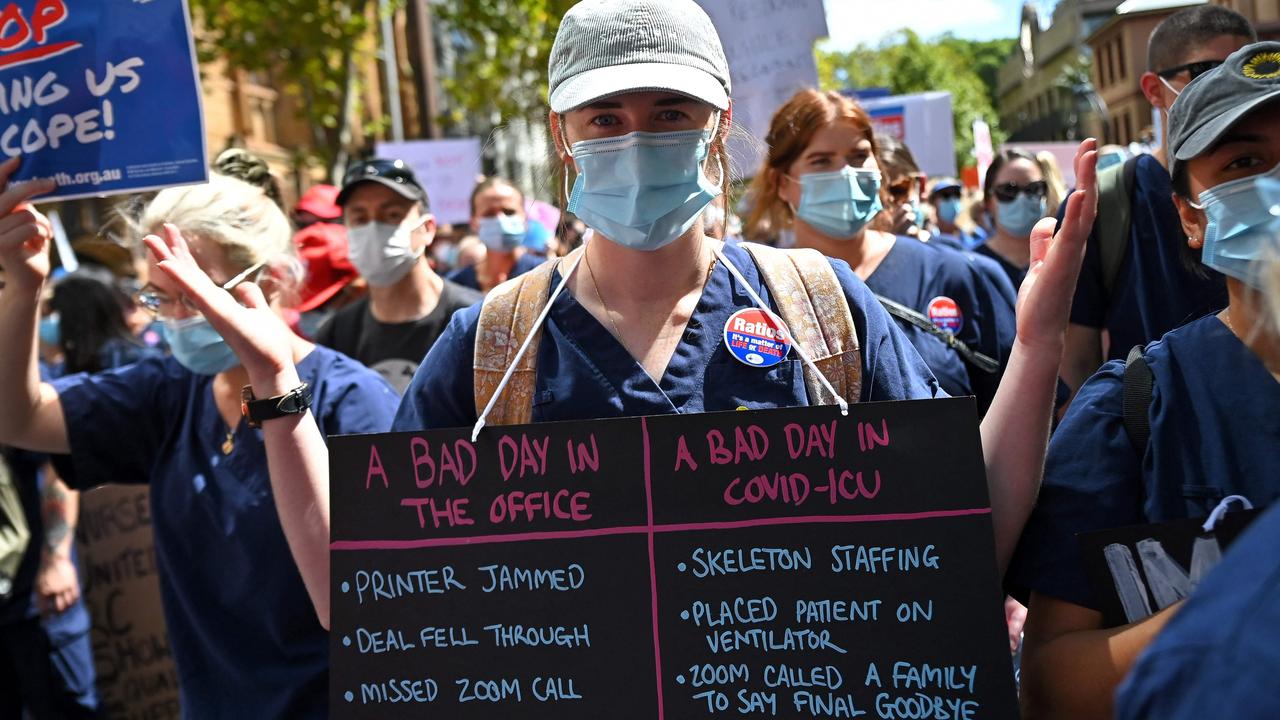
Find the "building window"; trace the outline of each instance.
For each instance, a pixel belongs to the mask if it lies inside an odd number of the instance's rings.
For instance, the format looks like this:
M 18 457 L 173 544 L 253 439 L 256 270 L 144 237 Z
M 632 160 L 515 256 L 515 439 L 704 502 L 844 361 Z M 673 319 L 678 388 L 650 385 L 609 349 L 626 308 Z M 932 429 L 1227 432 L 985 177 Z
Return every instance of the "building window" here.
M 1127 79 L 1127 65 L 1125 53 L 1124 38 L 1123 32 L 1117 37 L 1117 54 L 1119 58 L 1119 63 L 1120 79 Z

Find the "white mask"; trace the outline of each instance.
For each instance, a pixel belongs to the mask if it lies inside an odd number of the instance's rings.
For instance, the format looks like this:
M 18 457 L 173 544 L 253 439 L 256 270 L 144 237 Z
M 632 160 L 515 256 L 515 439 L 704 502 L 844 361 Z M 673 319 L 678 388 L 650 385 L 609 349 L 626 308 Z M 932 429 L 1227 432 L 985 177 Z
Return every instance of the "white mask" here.
M 352 264 L 372 287 L 390 287 L 406 276 L 425 252 L 426 246 L 415 252 L 412 248 L 411 234 L 428 221 L 431 216 L 427 215 L 419 222 L 412 225 L 372 222 L 348 228 L 349 251 Z

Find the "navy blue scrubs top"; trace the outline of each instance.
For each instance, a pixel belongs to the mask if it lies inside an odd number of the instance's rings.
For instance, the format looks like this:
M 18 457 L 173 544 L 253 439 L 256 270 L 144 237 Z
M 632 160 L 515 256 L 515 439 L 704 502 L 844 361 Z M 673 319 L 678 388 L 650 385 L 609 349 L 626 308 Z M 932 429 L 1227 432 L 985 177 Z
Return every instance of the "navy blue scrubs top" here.
M 800 360 L 794 351 L 781 364 L 764 370 L 737 361 L 724 346 L 723 330 L 733 312 L 754 306 L 751 298 L 720 262 L 716 264 L 663 378 L 656 383 L 613 335 L 579 304 L 567 289 L 557 298 L 547 319 L 539 349 L 533 413 L 534 422 L 732 410 L 742 406 L 753 409 L 805 405 L 809 403 Z M 478 418 L 474 405 L 473 353 L 480 305 L 455 313 L 449 327 L 420 366 L 400 406 L 393 429 L 400 430 L 470 427 Z M 865 286 L 843 261 L 831 261 L 846 295 L 858 333 L 863 363 L 862 401 L 929 398 L 944 395 L 927 366 Z M 751 257 L 737 244 L 727 243 L 722 251 L 772 309 L 776 309 Z M 558 272 L 553 278 L 552 287 L 559 282 Z
M 1275 507 L 1263 514 L 1226 552 L 1220 565 L 1206 578 L 1139 659 L 1116 695 L 1116 720 L 1196 720 L 1227 715 L 1234 720 L 1272 720 L 1280 710 L 1280 684 L 1275 681 L 1280 663 L 1280 536 L 1280 507 Z
M 1070 320 L 1073 324 L 1107 330 L 1110 340 L 1107 359 L 1124 359 L 1135 345 L 1144 345 L 1185 324 L 1226 307 L 1228 301 L 1224 279 L 1220 274 L 1197 263 L 1198 272 L 1185 267 L 1181 249 L 1187 241 L 1172 199 L 1173 189 L 1169 173 L 1153 156 L 1140 156 L 1136 162 L 1134 186 L 1131 190 L 1131 221 L 1125 256 L 1119 266 L 1111 297 L 1106 293 L 1098 231 L 1099 223 L 1115 220 L 1099 217 L 1089 239 L 1072 306 Z M 1058 220 L 1067 206 L 1064 201 Z
M 1019 289 L 1028 272 L 1028 268 L 1015 265 L 990 248 L 985 242 L 974 248 L 974 252 L 994 262 L 1006 276 L 1015 290 Z
M 931 303 L 939 298 L 951 298 L 962 312 L 961 324 L 955 335 L 972 349 L 996 359 L 1002 368 L 995 373 L 987 373 L 965 362 L 960 355 L 935 337 L 901 320 L 897 321 L 949 395 L 977 395 L 979 413 L 983 414 L 989 408 L 1010 355 L 1016 331 L 1014 308 L 1016 300 L 1012 287 L 978 260 L 947 248 L 918 242 L 910 238 L 899 237 L 893 247 L 865 283 L 873 292 L 929 316 Z
M 327 717 L 328 635 L 319 623 L 281 527 L 271 488 L 262 433 L 241 422 L 234 431 L 234 450 L 226 456 L 221 448 L 228 431 L 212 397 L 212 376 L 193 374 L 172 358 L 154 358 L 117 370 L 91 375 L 76 375 L 54 381 L 64 412 L 71 453 L 69 467 L 60 467 L 67 483 L 81 489 L 112 482 L 148 482 L 164 610 L 169 638 L 181 685 L 180 701 L 187 717 Z M 384 432 L 389 428 L 399 397 L 379 375 L 345 356 L 319 345 L 297 365 L 298 375 L 312 388 L 313 414 L 324 435 Z
M 479 283 L 476 267 L 472 265 L 455 270 L 447 275 L 446 278 L 460 285 L 476 290 L 481 290 Z M 521 254 L 516 260 L 507 279 L 514 278 L 538 267 L 547 258 L 527 252 Z
M 1142 456 L 1135 450 L 1123 425 L 1123 362 L 1109 362 L 1082 387 L 1051 441 L 1040 496 L 1009 569 L 1008 582 L 1016 592 L 1034 591 L 1088 608 L 1098 607 L 1079 556 L 1075 534 L 1126 526 L 1208 516 L 1225 495 L 1240 494 L 1262 508 L 1280 494 L 1280 383 L 1218 318 L 1211 315 L 1172 332 L 1146 348 L 1145 356 L 1155 378 L 1149 414 L 1150 440 Z

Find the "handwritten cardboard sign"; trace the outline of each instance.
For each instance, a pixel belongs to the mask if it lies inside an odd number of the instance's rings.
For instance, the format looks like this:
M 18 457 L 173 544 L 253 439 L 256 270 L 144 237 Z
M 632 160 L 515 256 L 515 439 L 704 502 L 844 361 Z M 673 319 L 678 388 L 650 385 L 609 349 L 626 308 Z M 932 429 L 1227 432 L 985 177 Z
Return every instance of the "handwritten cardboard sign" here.
M 340 718 L 450 717 L 454 718 L 931 717 L 1015 717 L 1015 700 L 975 411 L 971 399 L 856 405 L 845 418 L 834 408 L 805 408 L 488 428 L 474 445 L 465 430 L 331 438 L 332 580 L 331 710 Z
M 142 485 L 110 485 L 82 493 L 77 535 L 84 577 L 84 597 L 93 620 L 91 634 L 99 694 L 105 712 L 111 718 L 143 718 L 161 720 L 180 717 L 177 674 L 170 652 L 163 614 L 150 513 L 149 487 Z
M 207 158 L 199 85 L 186 0 L 112 0 L 108 2 L 74 3 L 64 0 L 18 0 L 0 5 L 0 152 L 4 158 L 22 155 L 24 159 L 16 179 L 54 178 L 59 188 L 47 197 L 61 199 L 149 190 L 172 185 L 202 182 L 207 178 Z

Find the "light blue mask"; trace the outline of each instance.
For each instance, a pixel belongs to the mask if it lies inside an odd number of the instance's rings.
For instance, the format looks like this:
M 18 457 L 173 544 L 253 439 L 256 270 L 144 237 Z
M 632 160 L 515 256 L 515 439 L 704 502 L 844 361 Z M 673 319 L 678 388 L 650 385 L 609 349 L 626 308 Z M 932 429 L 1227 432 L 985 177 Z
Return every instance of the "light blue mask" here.
M 481 241 L 488 249 L 501 252 L 509 252 L 521 246 L 522 242 L 527 231 L 526 221 L 518 216 L 500 213 L 492 217 L 482 218 L 479 222 L 477 235 Z
M 1029 238 L 1034 226 L 1046 215 L 1047 203 L 1046 198 L 1040 197 L 1032 197 L 1020 192 L 1013 201 L 997 201 L 997 216 L 996 221 L 999 226 L 1012 236 L 1020 238 Z
M 634 132 L 623 136 L 575 142 L 572 151 L 578 173 L 567 208 L 588 226 L 613 242 L 635 250 L 654 251 L 669 244 L 689 230 L 706 206 L 721 193 L 721 189 L 709 181 L 703 169 L 711 138 L 710 131 L 692 130 L 666 133 Z
M 936 210 L 939 220 L 950 224 L 954 224 L 962 209 L 962 204 L 960 198 L 948 198 L 939 201 L 936 205 Z
M 804 174 L 799 178 L 801 186 L 801 200 L 795 214 L 805 223 L 831 237 L 844 240 L 853 239 L 883 208 L 880 196 L 881 178 L 879 171 L 844 166 L 840 171 Z
M 1258 289 L 1262 288 L 1263 283 L 1259 273 L 1261 260 L 1266 248 L 1275 248 L 1280 232 L 1280 164 L 1266 174 L 1235 180 L 1213 187 L 1200 194 L 1200 203 L 1192 206 L 1204 211 L 1208 219 L 1201 258 L 1203 264 Z
M 196 316 L 179 320 L 165 320 L 162 325 L 165 338 L 175 359 L 182 365 L 193 373 L 204 375 L 215 375 L 241 364 L 234 352 L 221 336 L 203 317 Z
M 39 338 L 43 343 L 53 346 L 58 346 L 60 342 L 60 317 L 57 312 L 53 312 L 41 318 L 39 326 Z

